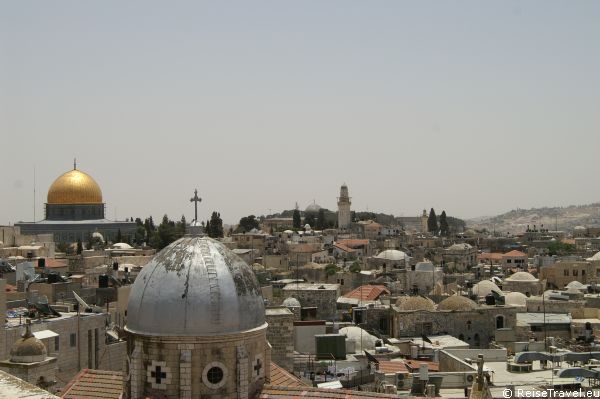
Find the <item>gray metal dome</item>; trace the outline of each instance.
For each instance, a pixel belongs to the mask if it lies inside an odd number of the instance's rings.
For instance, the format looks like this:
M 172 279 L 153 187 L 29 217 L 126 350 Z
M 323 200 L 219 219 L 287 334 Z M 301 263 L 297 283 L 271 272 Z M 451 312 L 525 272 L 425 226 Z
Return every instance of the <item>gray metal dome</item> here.
M 265 325 L 265 313 L 263 300 L 259 285 L 250 267 L 241 259 L 220 242 L 207 237 L 183 237 L 160 251 L 142 270 L 132 287 L 127 310 L 127 330 L 136 334 L 159 336 L 205 336 L 226 334 L 246 331 Z

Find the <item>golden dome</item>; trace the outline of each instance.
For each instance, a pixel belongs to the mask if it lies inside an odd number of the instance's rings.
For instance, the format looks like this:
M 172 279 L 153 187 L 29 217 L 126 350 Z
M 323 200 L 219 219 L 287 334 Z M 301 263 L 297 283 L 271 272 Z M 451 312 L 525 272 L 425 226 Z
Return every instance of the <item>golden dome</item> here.
M 102 204 L 102 193 L 100 187 L 92 177 L 78 169 L 74 169 L 65 173 L 56 179 L 51 186 L 48 192 L 47 199 L 47 204 Z

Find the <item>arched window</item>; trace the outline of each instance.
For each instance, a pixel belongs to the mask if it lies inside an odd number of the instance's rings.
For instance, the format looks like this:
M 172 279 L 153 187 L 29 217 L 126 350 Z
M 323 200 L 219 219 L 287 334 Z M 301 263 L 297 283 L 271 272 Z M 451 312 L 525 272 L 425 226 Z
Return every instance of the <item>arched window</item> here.
M 472 324 L 470 320 L 469 319 L 466 323 L 467 330 L 470 330 L 471 328 L 471 324 Z
M 474 345 L 475 347 L 479 347 L 480 345 L 480 338 L 478 333 L 477 332 L 474 336 Z
M 499 315 L 497 316 L 496 317 L 496 329 L 499 329 L 504 328 L 504 317 L 503 315 Z

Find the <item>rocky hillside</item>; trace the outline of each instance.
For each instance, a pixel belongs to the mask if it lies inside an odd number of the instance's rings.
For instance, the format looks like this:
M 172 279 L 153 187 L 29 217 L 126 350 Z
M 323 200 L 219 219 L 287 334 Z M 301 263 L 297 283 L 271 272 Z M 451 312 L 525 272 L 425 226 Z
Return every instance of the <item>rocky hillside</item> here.
M 467 228 L 479 230 L 486 229 L 490 231 L 515 233 L 524 232 L 528 224 L 532 229 L 535 224 L 538 228 L 543 224 L 545 229 L 554 230 L 554 229 L 571 231 L 575 226 L 596 227 L 600 227 L 600 203 L 576 206 L 560 207 L 551 207 L 513 210 L 497 216 L 491 217 L 484 217 L 475 219 L 467 220 Z

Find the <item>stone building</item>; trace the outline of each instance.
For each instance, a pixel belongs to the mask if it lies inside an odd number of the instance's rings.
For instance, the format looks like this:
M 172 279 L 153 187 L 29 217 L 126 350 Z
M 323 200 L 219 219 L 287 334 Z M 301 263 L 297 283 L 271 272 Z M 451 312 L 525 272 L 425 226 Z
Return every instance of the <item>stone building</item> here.
M 539 275 L 541 280 L 546 280 L 549 287 L 561 289 L 573 281 L 577 281 L 584 284 L 600 283 L 600 260 L 590 260 L 591 258 L 586 261 L 571 261 L 561 260 L 549 266 L 541 267 Z
M 45 345 L 47 354 L 51 357 L 56 358 L 55 367 L 59 369 L 56 375 L 58 380 L 57 387 L 61 386 L 61 381 L 68 381 L 82 368 L 114 370 L 120 370 L 123 364 L 124 342 L 107 344 L 105 333 L 107 314 L 82 313 L 78 315 L 74 312 L 62 312 L 59 317 L 40 318 L 32 321 L 30 328 L 33 334 Z M 0 330 L 0 359 L 8 359 L 10 355 L 9 351 L 22 337 L 25 321 L 20 324 L 19 318 L 8 318 L 5 328 Z M 6 314 L 6 292 L 4 288 L 4 280 L 0 279 L 0 314 Z
M 80 240 L 85 242 L 92 233 L 97 232 L 108 238 L 116 237 L 120 229 L 122 235 L 127 236 L 135 234 L 136 226 L 134 222 L 128 222 L 110 221 L 105 218 L 105 205 L 100 187 L 91 176 L 81 171 L 74 165 L 73 170 L 67 172 L 58 177 L 49 188 L 45 208 L 45 218 L 40 221 L 14 223 L 19 226 L 23 234 L 54 234 L 54 241 L 70 243 Z
M 526 270 L 528 265 L 528 259 L 527 254 L 517 250 L 512 250 L 512 251 L 502 254 L 501 265 L 503 269 L 517 268 L 522 270 Z
M 266 336 L 267 330 L 264 305 L 259 285 L 250 267 L 218 241 L 205 237 L 186 236 L 165 247 L 142 271 L 133 285 L 129 299 L 126 329 L 128 333 L 127 366 L 123 387 L 123 397 L 127 399 L 140 399 L 148 397 L 174 398 L 250 398 L 260 391 L 269 373 L 271 353 Z
M 541 282 L 531 274 L 527 272 L 517 272 L 504 279 L 502 286 L 503 290 L 510 291 L 520 292 L 525 294 L 526 296 L 537 295 L 541 294 L 543 291 L 543 287 Z
M 46 348 L 43 342 L 36 338 L 31 331 L 30 324 L 28 323 L 24 334 L 13 346 L 10 352 L 10 358 L 4 361 L 0 362 L 0 370 L 5 371 L 27 382 L 35 385 L 41 388 L 47 389 L 55 384 L 57 366 L 55 357 L 48 357 Z
M 474 348 L 487 348 L 490 342 L 494 340 L 496 329 L 515 328 L 517 308 L 510 306 L 495 306 L 479 305 L 465 297 L 453 295 L 440 302 L 436 307 L 431 300 L 421 297 L 410 297 L 398 301 L 396 305 L 392 307 L 393 311 L 391 326 L 391 335 L 397 338 L 404 337 L 420 336 L 422 334 L 429 335 L 450 334 L 468 343 Z
M 413 294 L 427 295 L 431 293 L 435 286 L 443 283 L 444 274 L 442 268 L 436 267 L 431 262 L 419 262 L 414 267 L 407 270 L 405 274 L 406 278 L 405 287 Z
M 471 245 L 466 243 L 456 243 L 445 249 L 442 255 L 442 265 L 459 272 L 468 271 L 472 267 L 477 265 L 477 249 Z
M 338 229 L 346 229 L 350 226 L 351 220 L 351 198 L 349 197 L 348 188 L 344 182 L 340 189 L 340 195 L 338 198 Z
M 330 320 L 337 318 L 336 301 L 340 294 L 340 288 L 339 284 L 322 284 L 318 283 L 314 284 L 306 283 L 293 283 L 285 285 L 282 290 L 284 298 L 294 297 L 299 301 L 303 308 L 312 307 L 316 307 L 316 315 L 317 319 Z

